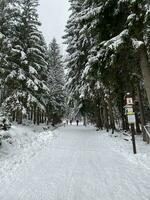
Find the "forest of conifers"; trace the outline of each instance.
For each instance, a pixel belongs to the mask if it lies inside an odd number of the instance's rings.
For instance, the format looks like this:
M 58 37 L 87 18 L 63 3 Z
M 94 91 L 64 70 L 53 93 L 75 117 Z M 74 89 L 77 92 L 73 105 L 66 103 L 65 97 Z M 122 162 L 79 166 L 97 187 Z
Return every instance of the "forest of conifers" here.
M 114 129 L 120 128 L 125 130 L 129 129 L 127 118 L 125 114 L 125 98 L 128 93 L 133 98 L 134 104 L 134 109 L 136 120 L 136 130 L 138 133 L 142 131 L 141 125 L 143 126 L 150 121 L 150 5 L 149 0 L 93 0 L 70 0 L 71 6 L 71 14 L 66 27 L 66 33 L 64 37 L 67 48 L 68 55 L 67 58 L 67 68 L 68 72 L 67 77 L 67 86 L 70 96 L 70 106 L 76 105 L 82 113 L 83 115 L 87 115 L 89 119 L 95 123 L 99 128 Z
M 134 109 L 136 120 L 136 129 L 137 133 L 141 133 L 142 127 L 150 121 L 150 4 L 148 0 L 70 0 L 70 16 L 68 20 L 63 38 L 66 45 L 66 60 L 62 59 L 57 41 L 53 39 L 48 48 L 39 27 L 40 25 L 37 12 L 38 0 L 2 0 L 0 3 L 0 77 L 1 84 L 0 91 L 1 95 L 0 102 L 1 108 L 3 112 L 9 114 L 14 122 L 22 123 L 24 118 L 32 121 L 37 124 L 45 122 L 58 123 L 63 117 L 68 118 L 75 118 L 79 113 L 87 120 L 95 124 L 99 128 L 128 130 L 129 126 L 125 112 L 125 98 L 128 93 L 134 99 Z M 66 84 L 65 84 L 63 68 L 65 66 L 66 76 Z
M 39 29 L 40 25 L 37 12 L 38 4 L 38 0 L 2 0 L 0 3 L 0 79 L 1 83 L 0 88 L 0 104 L 2 113 L 9 115 L 12 121 L 16 121 L 21 124 L 23 119 L 27 119 L 32 121 L 36 124 L 45 122 L 58 123 L 63 114 L 64 108 L 64 77 L 62 59 L 59 47 L 55 39 L 53 39 L 48 48 L 47 46 L 42 33 Z

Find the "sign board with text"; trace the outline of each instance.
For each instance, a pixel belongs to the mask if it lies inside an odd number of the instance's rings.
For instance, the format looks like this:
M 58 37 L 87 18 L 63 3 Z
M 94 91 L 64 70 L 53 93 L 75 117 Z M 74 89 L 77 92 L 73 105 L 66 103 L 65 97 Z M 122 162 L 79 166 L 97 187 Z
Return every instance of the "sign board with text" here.
M 127 108 L 128 113 L 129 113 L 133 112 L 133 108 L 131 107 L 129 108 Z
M 135 115 L 136 114 L 132 114 L 128 115 L 128 123 L 130 124 L 134 124 L 136 122 Z

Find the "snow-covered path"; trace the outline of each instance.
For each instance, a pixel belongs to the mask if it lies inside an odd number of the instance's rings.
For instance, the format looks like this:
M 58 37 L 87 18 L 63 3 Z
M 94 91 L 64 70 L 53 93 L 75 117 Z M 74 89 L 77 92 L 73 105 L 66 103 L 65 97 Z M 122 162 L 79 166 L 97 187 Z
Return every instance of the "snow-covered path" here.
M 112 138 L 109 138 L 98 133 L 92 128 L 69 126 L 71 127 L 61 128 L 59 130 L 60 134 L 55 138 L 50 146 L 42 150 L 34 157 L 18 170 L 10 180 L 5 181 L 0 189 L 0 199 L 3 200 L 150 200 L 150 169 L 132 162 L 120 153 L 114 150 L 111 143 Z

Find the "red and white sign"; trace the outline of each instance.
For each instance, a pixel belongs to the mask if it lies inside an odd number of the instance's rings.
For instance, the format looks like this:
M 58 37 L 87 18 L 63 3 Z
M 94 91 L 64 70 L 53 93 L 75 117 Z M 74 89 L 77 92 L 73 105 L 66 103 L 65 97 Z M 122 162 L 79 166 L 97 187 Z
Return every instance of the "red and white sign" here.
M 126 100 L 127 105 L 133 105 L 133 99 L 131 97 L 127 97 Z

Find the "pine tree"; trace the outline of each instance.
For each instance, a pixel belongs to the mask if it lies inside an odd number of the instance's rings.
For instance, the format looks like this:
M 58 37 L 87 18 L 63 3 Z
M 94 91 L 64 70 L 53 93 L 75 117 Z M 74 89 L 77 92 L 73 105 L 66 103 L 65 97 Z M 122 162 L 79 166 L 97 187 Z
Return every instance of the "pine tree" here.
M 67 53 L 68 53 L 66 61 L 67 77 L 67 88 L 69 95 L 70 93 L 69 98 L 70 98 L 69 102 L 71 105 L 71 107 L 75 107 L 77 108 L 72 108 L 76 114 L 78 109 L 78 112 L 80 108 L 82 103 L 82 98 L 79 98 L 80 94 L 81 94 L 82 84 L 83 83 L 81 78 L 85 65 L 87 58 L 87 56 L 85 52 L 88 47 L 88 45 L 85 41 L 85 40 L 84 36 L 83 38 L 81 32 L 82 26 L 78 21 L 80 15 L 82 11 L 83 3 L 85 1 L 77 0 L 73 0 L 71 1 L 70 2 L 71 6 L 70 11 L 71 9 L 71 14 L 68 21 L 66 28 L 66 33 L 64 37 L 63 37 L 65 40 L 64 44 L 65 42 L 68 46 L 67 49 Z M 74 104 L 72 100 L 76 98 L 76 102 L 79 102 Z
M 49 121 L 53 121 L 55 123 L 59 122 L 60 118 L 63 116 L 65 95 L 64 88 L 64 71 L 63 66 L 62 57 L 60 53 L 60 49 L 55 38 L 54 38 L 50 44 L 49 47 L 49 55 L 48 74 L 48 81 L 47 81 L 49 89 L 50 89 L 50 99 L 47 106 L 47 110 L 49 117 Z
M 3 104 L 5 108 L 9 110 L 14 117 L 13 118 L 20 122 L 22 121 L 22 114 L 34 115 L 34 122 L 38 122 L 38 116 L 40 112 L 44 112 L 46 104 L 45 95 L 48 95 L 48 89 L 46 85 L 46 81 L 47 59 L 47 50 L 42 34 L 39 30 L 40 23 L 38 20 L 37 10 L 38 2 L 37 0 L 24 0 L 20 1 L 18 7 L 20 12 L 15 19 L 14 24 L 12 31 L 11 40 L 12 49 L 9 61 L 12 67 L 7 76 L 5 80 L 8 90 L 7 98 L 5 100 Z
M 136 89 L 139 83 L 144 80 L 148 98 L 149 100 L 149 88 L 148 83 L 150 79 L 149 77 L 148 60 L 149 53 L 148 49 L 149 19 L 149 7 L 148 1 L 129 1 L 117 0 L 113 1 L 109 0 L 101 1 L 93 1 L 88 0 L 84 1 L 71 1 L 71 7 L 72 13 L 66 27 L 67 34 L 65 36 L 68 47 L 67 51 L 68 53 L 68 88 L 72 93 L 72 97 L 78 99 L 78 101 L 84 100 L 85 103 L 89 98 L 93 106 L 98 101 L 102 106 L 102 110 L 98 106 L 97 108 L 100 112 L 101 118 L 108 118 L 107 115 L 108 111 L 104 108 L 109 108 L 109 116 L 111 127 L 114 127 L 114 110 L 118 109 L 121 116 L 122 116 L 123 125 L 124 129 L 126 125 L 126 120 L 124 114 L 124 97 L 127 91 L 128 92 L 132 93 L 133 97 L 137 96 Z M 79 2 L 83 5 L 76 9 Z M 79 52 L 82 52 L 82 60 Z M 147 51 L 143 50 L 147 48 Z
M 0 51 L 1 58 L 0 56 L 1 69 L 0 73 L 1 79 L 1 104 L 8 95 L 9 91 L 9 89 L 7 83 L 7 78 L 10 73 L 13 77 L 13 70 L 15 66 L 15 62 L 11 59 L 15 51 L 16 53 L 17 51 L 17 50 L 13 45 L 15 28 L 18 23 L 19 9 L 19 3 L 16 1 L 5 0 L 0 2 L 0 31 L 2 34 Z

